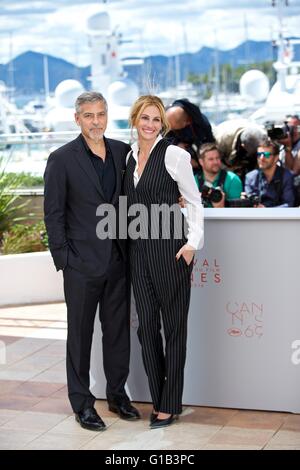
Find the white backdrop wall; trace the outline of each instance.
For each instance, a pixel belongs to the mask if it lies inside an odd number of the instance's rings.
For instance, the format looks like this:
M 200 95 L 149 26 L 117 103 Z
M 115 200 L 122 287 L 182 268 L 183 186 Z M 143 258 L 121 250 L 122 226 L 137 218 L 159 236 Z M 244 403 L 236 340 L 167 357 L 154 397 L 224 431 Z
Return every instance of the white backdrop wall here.
M 205 248 L 196 254 L 192 280 L 192 293 L 189 317 L 188 346 L 183 403 L 194 405 L 300 412 L 300 303 L 299 299 L 300 259 L 299 243 L 300 231 L 300 211 L 296 209 L 263 209 L 232 209 L 220 210 L 206 210 L 205 231 Z M 146 376 L 143 370 L 140 348 L 136 333 L 138 322 L 133 304 L 131 321 L 132 327 L 131 370 L 128 382 L 128 391 L 135 401 L 150 401 Z M 99 398 L 105 398 L 105 381 L 102 370 L 101 335 L 99 323 L 97 319 L 93 346 L 91 376 L 93 393 Z

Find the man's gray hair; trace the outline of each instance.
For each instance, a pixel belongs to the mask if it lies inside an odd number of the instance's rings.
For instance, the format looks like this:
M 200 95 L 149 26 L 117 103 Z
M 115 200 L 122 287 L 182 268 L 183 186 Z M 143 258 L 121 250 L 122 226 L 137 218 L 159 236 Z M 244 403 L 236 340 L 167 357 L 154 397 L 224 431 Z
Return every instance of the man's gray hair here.
M 253 126 L 249 126 L 244 129 L 240 135 L 240 140 L 243 145 L 245 148 L 248 154 L 252 154 L 256 153 L 259 143 L 263 140 L 266 135 L 266 131 L 262 128 Z
M 104 103 L 107 112 L 107 102 L 106 100 L 101 93 L 93 91 L 88 91 L 90 92 L 85 92 L 78 96 L 75 103 L 75 107 L 76 113 L 80 113 L 81 109 L 81 105 L 85 103 L 94 103 L 99 101 Z

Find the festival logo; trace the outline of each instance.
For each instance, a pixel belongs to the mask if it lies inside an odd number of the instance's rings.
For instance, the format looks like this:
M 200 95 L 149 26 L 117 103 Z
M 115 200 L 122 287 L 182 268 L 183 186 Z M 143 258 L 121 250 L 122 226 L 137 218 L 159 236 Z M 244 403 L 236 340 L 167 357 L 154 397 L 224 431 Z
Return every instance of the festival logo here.
M 263 324 L 264 308 L 263 304 L 251 302 L 246 302 L 228 301 L 225 308 L 229 321 L 227 330 L 227 334 L 232 337 L 259 338 L 263 337 Z

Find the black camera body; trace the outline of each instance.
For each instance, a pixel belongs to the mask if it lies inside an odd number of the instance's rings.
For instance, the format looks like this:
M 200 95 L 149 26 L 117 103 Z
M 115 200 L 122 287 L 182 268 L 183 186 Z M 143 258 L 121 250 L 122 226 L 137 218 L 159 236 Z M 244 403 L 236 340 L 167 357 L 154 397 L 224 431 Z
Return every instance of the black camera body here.
M 286 121 L 282 126 L 277 126 L 273 123 L 266 126 L 267 130 L 267 134 L 270 139 L 275 141 L 285 139 L 290 134 L 292 138 L 293 128 L 293 126 L 289 126 Z
M 244 208 L 251 207 L 256 207 L 261 202 L 259 196 L 255 194 L 251 194 L 249 195 L 243 194 L 242 198 L 227 200 L 226 203 L 226 207 Z
M 223 196 L 222 190 L 220 186 L 216 187 L 211 186 L 207 183 L 205 183 L 202 188 L 201 194 L 204 207 L 206 207 L 213 203 L 217 203 L 221 201 Z

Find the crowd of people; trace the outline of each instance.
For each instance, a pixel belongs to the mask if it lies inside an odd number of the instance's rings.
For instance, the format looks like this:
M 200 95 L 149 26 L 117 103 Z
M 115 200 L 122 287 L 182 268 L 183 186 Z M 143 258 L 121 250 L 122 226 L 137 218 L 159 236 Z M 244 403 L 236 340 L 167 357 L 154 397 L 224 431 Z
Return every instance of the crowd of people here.
M 197 185 L 202 195 L 202 200 L 205 207 L 221 208 L 226 207 L 300 207 L 300 118 L 296 115 L 286 116 L 285 121 L 276 125 L 269 123 L 264 127 L 242 120 L 225 121 L 213 130 L 208 120 L 198 107 L 185 99 L 175 101 L 167 110 L 168 121 L 171 129 L 166 137 L 172 142 L 188 151 L 191 155 L 191 160 Z

